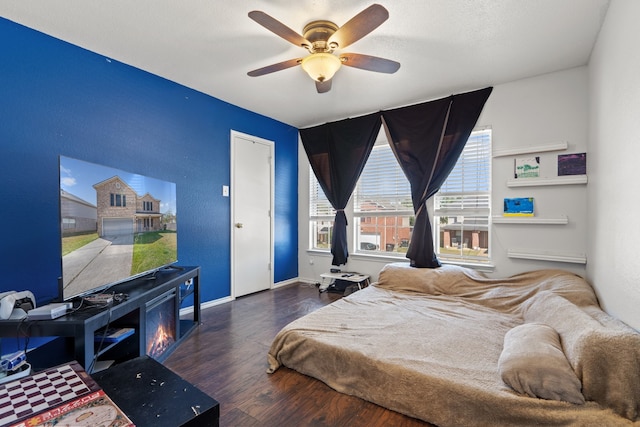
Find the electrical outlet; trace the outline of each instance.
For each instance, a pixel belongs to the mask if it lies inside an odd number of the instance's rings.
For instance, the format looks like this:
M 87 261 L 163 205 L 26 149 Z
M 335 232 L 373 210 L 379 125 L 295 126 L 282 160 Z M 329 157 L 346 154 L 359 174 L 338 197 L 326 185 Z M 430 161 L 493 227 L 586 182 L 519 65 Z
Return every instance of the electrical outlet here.
M 229 186 L 227 185 L 223 185 L 222 188 L 222 196 L 225 197 L 229 197 Z

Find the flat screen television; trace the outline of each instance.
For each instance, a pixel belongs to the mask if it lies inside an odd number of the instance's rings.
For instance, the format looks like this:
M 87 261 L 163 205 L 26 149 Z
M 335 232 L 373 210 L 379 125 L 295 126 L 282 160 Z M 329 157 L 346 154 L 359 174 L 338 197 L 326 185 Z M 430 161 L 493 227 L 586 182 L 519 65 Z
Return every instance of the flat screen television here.
M 177 230 L 176 187 L 174 183 L 120 170 L 67 157 L 59 156 L 59 193 L 62 276 L 59 280 L 60 299 L 65 300 L 93 293 L 103 292 L 114 285 L 140 276 L 147 275 L 177 262 Z

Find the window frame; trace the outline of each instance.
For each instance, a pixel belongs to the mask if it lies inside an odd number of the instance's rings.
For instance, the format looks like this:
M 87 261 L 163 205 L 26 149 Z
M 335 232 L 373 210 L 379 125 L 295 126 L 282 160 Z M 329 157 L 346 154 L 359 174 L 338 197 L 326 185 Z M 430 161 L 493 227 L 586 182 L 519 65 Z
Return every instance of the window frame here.
M 464 178 L 454 175 L 457 169 L 454 169 L 441 188 L 430 200 L 434 245 L 434 249 L 439 260 L 444 263 L 467 265 L 488 265 L 492 264 L 491 253 L 491 241 L 492 237 L 491 216 L 492 191 L 491 182 L 492 156 L 492 128 L 488 126 L 474 128 L 469 138 L 477 137 L 479 141 L 473 146 L 465 145 L 465 149 L 472 152 L 467 154 L 470 157 L 480 158 L 476 163 L 485 162 L 484 169 L 476 168 L 475 174 L 484 176 L 485 191 L 477 188 L 472 191 L 446 191 L 449 184 L 453 187 L 465 185 Z M 441 217 L 455 216 L 463 221 L 447 225 L 460 224 L 460 255 L 441 253 L 440 247 L 441 241 Z M 448 209 L 440 207 L 441 198 L 448 197 L 465 197 L 469 198 L 461 205 L 457 203 L 455 208 Z M 465 231 L 478 231 L 477 236 L 472 236 L 471 247 L 465 236 Z M 486 248 L 472 246 L 476 237 L 478 242 L 486 242 Z M 473 254 L 474 251 L 481 253 L 486 253 L 486 256 Z M 451 178 L 455 179 L 453 185 L 447 182 Z M 469 220 L 465 230 L 465 218 Z M 471 206 L 474 198 L 476 206 Z M 482 236 L 482 231 L 486 231 L 486 236 Z M 464 172 L 464 164 L 460 168 Z M 477 222 L 480 217 L 482 222 Z M 464 150 L 462 156 L 466 154 Z M 467 250 L 468 254 L 463 253 Z
M 126 207 L 126 194 L 122 193 L 110 193 L 110 207 Z
M 336 212 L 326 197 L 316 177 L 310 164 L 308 165 L 309 175 L 309 204 L 308 208 L 309 216 L 309 250 L 326 252 L 330 252 L 330 247 L 334 220 Z M 316 230 L 320 231 L 324 226 L 327 226 L 327 235 L 324 242 L 325 247 L 318 246 L 319 242 L 318 235 Z
M 361 221 L 371 218 L 389 217 L 404 218 L 411 218 L 415 216 L 412 205 L 405 210 L 400 210 L 368 212 L 357 211 L 356 202 L 359 181 L 349 202 L 345 208 L 348 223 L 353 224 L 353 232 L 349 234 L 350 238 L 349 245 L 351 255 L 368 259 L 385 259 L 393 261 L 406 260 L 405 253 L 399 252 L 390 252 L 380 247 L 376 250 L 361 249 L 359 244 L 358 233 Z M 307 208 L 309 216 L 309 238 L 308 251 L 315 251 L 323 253 L 330 253 L 330 231 L 328 238 L 328 244 L 326 248 L 315 245 L 315 232 L 318 222 L 334 223 L 335 211 L 332 207 L 328 211 L 312 212 L 313 202 L 317 203 L 319 198 L 326 199 L 312 169 L 309 164 L 309 204 Z M 492 138 L 492 128 L 487 126 L 473 128 L 470 138 L 477 132 L 489 132 L 489 145 L 487 157 L 488 164 L 488 174 L 487 181 L 488 191 L 486 191 L 488 208 L 481 211 L 464 210 L 466 214 L 475 214 L 482 213 L 482 217 L 486 217 L 488 249 L 491 248 L 492 227 L 491 222 L 491 200 L 492 196 L 491 179 L 492 158 L 491 154 Z M 487 257 L 479 258 L 463 258 L 438 255 L 439 260 L 444 264 L 454 264 L 468 266 L 472 268 L 489 269 L 493 268 L 490 249 Z M 435 208 L 435 201 L 440 191 L 427 201 L 428 212 L 431 219 L 434 238 L 434 248 L 438 254 L 440 224 L 435 221 L 443 211 Z M 383 130 L 381 131 L 373 149 L 380 149 L 385 147 L 392 152 Z M 313 198 L 316 191 L 322 196 Z M 409 188 L 409 200 L 411 195 Z
M 352 195 L 352 202 L 351 213 L 353 220 L 353 253 L 368 256 L 383 256 L 395 259 L 406 259 L 406 249 L 409 245 L 403 246 L 403 234 L 407 235 L 407 243 L 413 230 L 412 220 L 415 216 L 411 199 L 411 191 L 409 183 L 395 157 L 384 132 L 381 131 L 369 157 Z M 376 199 L 363 195 L 374 187 L 387 186 L 384 196 L 377 192 Z M 388 176 L 381 174 L 381 170 L 389 170 L 389 161 L 392 162 L 393 174 Z M 366 204 L 382 206 L 380 210 L 363 210 Z M 364 227 L 370 230 L 372 239 L 362 240 L 368 233 L 361 233 Z M 363 177 L 367 177 L 368 167 L 372 168 L 372 173 L 369 177 L 369 183 L 363 183 Z M 375 245 L 377 248 L 367 248 L 366 245 Z

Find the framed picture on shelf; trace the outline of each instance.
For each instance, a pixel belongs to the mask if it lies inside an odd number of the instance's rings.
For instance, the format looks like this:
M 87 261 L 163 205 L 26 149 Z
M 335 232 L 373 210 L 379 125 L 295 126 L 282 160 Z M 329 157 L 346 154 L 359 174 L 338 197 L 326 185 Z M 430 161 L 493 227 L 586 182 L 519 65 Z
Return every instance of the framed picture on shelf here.
M 514 172 L 514 176 L 516 179 L 521 178 L 535 178 L 539 177 L 540 169 L 540 157 L 536 156 L 537 157 L 516 158 L 515 161 Z
M 573 154 L 564 154 L 558 155 L 558 176 L 577 175 L 586 175 L 586 153 L 575 153 Z
M 534 216 L 534 201 L 533 197 L 528 197 L 524 198 L 504 198 L 504 209 L 503 216 Z

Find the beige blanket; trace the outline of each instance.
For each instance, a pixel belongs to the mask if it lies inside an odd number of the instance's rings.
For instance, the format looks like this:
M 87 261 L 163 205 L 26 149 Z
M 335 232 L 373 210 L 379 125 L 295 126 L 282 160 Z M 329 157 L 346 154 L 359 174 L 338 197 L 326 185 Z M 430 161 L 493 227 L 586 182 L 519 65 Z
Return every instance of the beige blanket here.
M 390 409 L 442 426 L 481 425 L 491 426 L 502 425 L 629 425 L 633 422 L 619 414 L 638 419 L 637 401 L 627 401 L 614 410 L 603 402 L 589 400 L 583 405 L 531 397 L 517 393 L 503 382 L 497 368 L 505 333 L 524 322 L 525 307 L 531 316 L 536 311 L 522 305 L 542 291 L 549 291 L 580 308 L 598 308 L 597 300 L 590 286 L 578 276 L 557 269 L 526 273 L 502 280 L 489 279 L 472 270 L 447 266 L 437 269 L 417 269 L 392 263 L 381 271 L 379 282 L 289 324 L 275 337 L 268 355 L 269 373 L 283 365 L 321 380 L 337 391 L 360 397 Z M 627 354 L 640 355 L 640 342 L 631 340 L 632 345 L 638 345 Z M 640 385 L 635 377 L 630 379 L 637 389 Z

